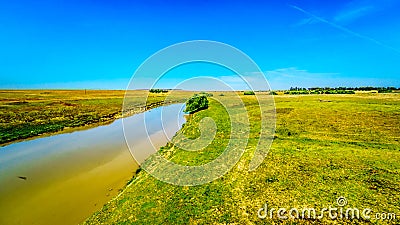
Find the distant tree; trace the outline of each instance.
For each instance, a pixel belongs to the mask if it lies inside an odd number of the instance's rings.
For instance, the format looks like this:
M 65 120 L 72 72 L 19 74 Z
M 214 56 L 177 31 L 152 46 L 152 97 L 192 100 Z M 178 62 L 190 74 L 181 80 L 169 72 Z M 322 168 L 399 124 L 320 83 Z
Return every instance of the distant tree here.
M 152 93 L 167 93 L 168 91 L 169 90 L 159 89 L 150 89 L 149 92 Z
M 255 95 L 254 91 L 246 91 L 245 90 L 244 95 Z

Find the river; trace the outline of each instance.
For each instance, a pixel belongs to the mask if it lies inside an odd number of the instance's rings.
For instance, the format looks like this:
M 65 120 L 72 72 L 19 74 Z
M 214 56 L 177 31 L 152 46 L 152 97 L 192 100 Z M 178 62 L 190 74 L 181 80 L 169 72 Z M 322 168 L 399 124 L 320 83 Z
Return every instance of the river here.
M 115 196 L 133 176 L 138 167 L 136 160 L 140 162 L 154 152 L 154 148 L 145 141 L 148 135 L 156 149 L 166 144 L 169 139 L 179 130 L 185 120 L 182 112 L 183 103 L 160 107 L 122 119 L 117 120 L 110 124 L 89 129 L 66 133 L 24 141 L 0 147 L 0 224 L 77 224 L 82 222 Z M 123 129 L 124 122 L 130 143 L 135 142 L 135 159 L 131 154 L 126 144 Z M 148 133 L 137 127 L 146 126 Z

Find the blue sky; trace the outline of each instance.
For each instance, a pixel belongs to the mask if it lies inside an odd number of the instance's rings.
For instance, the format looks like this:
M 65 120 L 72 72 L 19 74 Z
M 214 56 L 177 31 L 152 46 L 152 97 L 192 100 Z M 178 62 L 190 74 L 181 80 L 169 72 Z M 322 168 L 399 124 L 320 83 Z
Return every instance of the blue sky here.
M 293 86 L 309 87 L 316 86 L 393 86 L 400 87 L 400 13 L 400 0 L 367 0 L 309 1 L 163 1 L 85 1 L 19 1 L 2 1 L 0 9 L 0 88 L 77 88 L 100 89 L 124 89 L 133 73 L 144 60 L 159 50 L 175 43 L 193 40 L 213 40 L 231 45 L 241 50 L 253 59 L 265 74 L 273 89 L 284 89 Z M 174 87 L 179 79 L 195 76 L 210 76 L 218 78 L 224 78 L 233 84 L 237 81 L 231 71 L 213 66 L 199 64 L 173 70 L 159 87 Z M 200 85 L 207 87 L 207 82 Z

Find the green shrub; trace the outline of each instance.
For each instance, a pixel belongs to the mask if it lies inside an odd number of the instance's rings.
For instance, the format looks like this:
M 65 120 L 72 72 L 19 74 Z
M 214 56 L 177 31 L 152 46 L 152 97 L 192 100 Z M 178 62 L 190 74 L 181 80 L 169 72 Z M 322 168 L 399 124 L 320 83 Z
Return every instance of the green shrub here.
M 244 95 L 255 95 L 254 91 L 246 91 L 245 90 Z
M 208 107 L 209 102 L 206 96 L 207 95 L 202 94 L 198 95 L 199 94 L 196 94 L 190 98 L 186 101 L 186 107 L 184 111 L 184 112 L 189 113 L 191 114 L 204 109 L 207 109 Z

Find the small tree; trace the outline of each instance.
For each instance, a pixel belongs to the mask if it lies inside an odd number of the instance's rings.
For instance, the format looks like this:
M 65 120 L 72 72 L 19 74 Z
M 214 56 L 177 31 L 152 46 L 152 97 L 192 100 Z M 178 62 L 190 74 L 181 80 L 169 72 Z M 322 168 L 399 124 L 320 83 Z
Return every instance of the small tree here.
M 256 94 L 252 91 L 246 91 L 245 90 L 244 95 L 254 95 Z
M 186 107 L 184 111 L 184 112 L 192 114 L 198 111 L 209 108 L 208 107 L 208 102 L 209 104 L 207 97 L 204 95 L 200 95 L 196 94 L 190 98 L 186 101 Z

